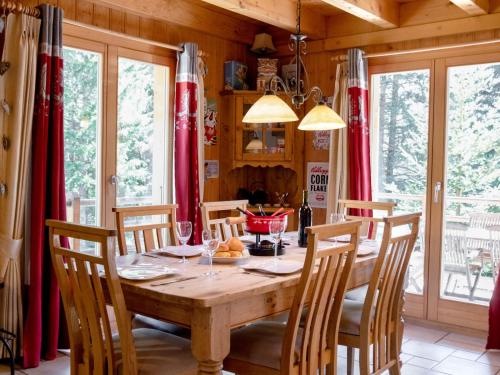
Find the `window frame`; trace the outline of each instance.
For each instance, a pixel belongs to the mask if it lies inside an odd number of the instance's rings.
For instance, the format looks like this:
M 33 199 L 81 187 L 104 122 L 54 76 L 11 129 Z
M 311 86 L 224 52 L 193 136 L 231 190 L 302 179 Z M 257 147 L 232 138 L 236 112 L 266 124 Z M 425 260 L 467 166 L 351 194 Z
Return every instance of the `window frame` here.
M 72 24 L 64 23 L 63 46 L 98 53 L 102 56 L 102 75 L 100 123 L 102 128 L 98 130 L 100 137 L 98 144 L 100 157 L 99 161 L 98 193 L 96 194 L 99 202 L 97 224 L 106 227 L 116 227 L 115 216 L 111 209 L 116 206 L 116 185 L 112 183 L 112 177 L 116 175 L 117 158 L 118 72 L 118 61 L 119 57 L 155 64 L 167 66 L 169 75 L 167 93 L 168 97 L 166 114 L 168 121 L 165 131 L 166 140 L 173 139 L 173 131 L 175 86 L 176 52 L 157 46 L 133 40 L 103 31 L 99 31 Z M 165 163 L 167 167 L 166 180 L 167 191 L 165 195 L 166 202 L 173 202 L 173 142 L 166 142 L 167 149 L 165 153 L 166 158 Z

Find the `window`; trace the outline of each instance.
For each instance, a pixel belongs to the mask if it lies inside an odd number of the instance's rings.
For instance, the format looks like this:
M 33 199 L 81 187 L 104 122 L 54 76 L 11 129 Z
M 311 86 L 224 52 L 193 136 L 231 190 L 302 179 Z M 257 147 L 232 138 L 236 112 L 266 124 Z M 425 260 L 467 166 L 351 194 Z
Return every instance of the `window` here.
M 123 58 L 119 58 L 118 79 L 118 121 L 117 172 L 118 179 L 117 196 L 117 206 L 162 204 L 165 200 L 166 174 L 166 156 L 167 152 L 166 141 L 166 128 L 168 108 L 167 94 L 168 82 L 168 67 Z
M 139 45 L 133 45 L 138 49 L 132 50 L 76 38 L 68 37 L 64 49 L 64 86 L 65 170 L 68 220 L 76 223 L 114 227 L 114 216 L 112 206 L 149 205 L 166 203 L 171 195 L 169 190 L 171 169 L 170 110 L 171 106 L 170 83 L 174 60 L 168 51 L 159 49 L 157 54 L 142 52 Z M 77 243 L 71 245 L 87 250 L 84 243 Z M 136 223 L 147 221 L 149 218 L 139 218 Z
M 387 200 L 397 202 L 395 214 L 425 211 L 425 200 L 427 181 L 428 132 L 429 106 L 429 87 L 430 73 L 429 69 L 419 70 L 372 74 L 371 78 L 372 102 L 371 123 L 372 159 L 372 184 L 374 200 Z M 407 290 L 420 294 L 423 290 L 424 264 L 424 244 L 423 237 L 424 229 L 423 227 L 412 256 Z
M 67 213 L 68 221 L 89 225 L 100 225 L 100 146 L 102 123 L 101 119 L 102 87 L 102 55 L 94 52 L 65 47 L 63 51 L 64 55 L 64 131 L 66 196 L 68 209 Z M 74 247 L 80 245 L 76 243 Z

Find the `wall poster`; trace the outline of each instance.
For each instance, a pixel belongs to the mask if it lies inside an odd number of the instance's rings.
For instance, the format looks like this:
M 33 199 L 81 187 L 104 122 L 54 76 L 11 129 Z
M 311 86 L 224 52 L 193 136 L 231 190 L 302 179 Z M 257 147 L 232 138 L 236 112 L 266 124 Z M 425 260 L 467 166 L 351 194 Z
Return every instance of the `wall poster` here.
M 309 192 L 309 205 L 314 208 L 327 208 L 327 197 L 328 181 L 329 163 L 327 162 L 307 162 L 307 189 Z
M 217 119 L 217 106 L 216 99 L 206 98 L 205 100 L 204 123 L 204 145 L 215 145 L 217 141 L 216 133 Z
M 205 160 L 205 179 L 209 179 L 218 178 L 219 176 L 219 161 L 217 160 Z

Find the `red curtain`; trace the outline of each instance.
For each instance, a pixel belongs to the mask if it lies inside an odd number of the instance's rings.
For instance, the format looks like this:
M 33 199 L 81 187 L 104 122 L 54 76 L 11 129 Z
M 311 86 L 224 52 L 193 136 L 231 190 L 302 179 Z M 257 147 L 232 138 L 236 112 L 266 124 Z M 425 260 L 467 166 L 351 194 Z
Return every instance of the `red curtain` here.
M 35 97 L 35 110 L 33 127 L 31 201 L 31 222 L 29 286 L 27 304 L 27 316 L 25 321 L 23 347 L 25 368 L 38 366 L 41 357 L 49 360 L 56 358 L 59 331 L 60 311 L 60 296 L 56 278 L 51 264 L 45 220 L 50 219 L 66 220 L 65 182 L 64 173 L 63 99 L 62 21 L 63 17 L 62 9 L 45 4 L 40 6 L 42 20 L 37 68 L 37 85 Z
M 178 54 L 178 59 L 176 77 L 175 102 L 175 144 L 174 148 L 175 166 L 175 181 L 176 203 L 178 204 L 177 221 L 187 220 L 192 222 L 193 232 L 190 243 L 201 244 L 201 235 L 202 229 L 201 212 L 199 207 L 200 199 L 198 157 L 198 113 L 199 109 L 197 97 L 198 83 L 198 64 L 197 60 L 198 46 L 193 43 L 184 43 L 183 51 Z
M 489 331 L 486 349 L 500 349 L 500 277 L 497 277 L 496 284 L 490 304 L 489 311 Z
M 372 201 L 370 156 L 370 141 L 368 87 L 367 61 L 363 57 L 363 51 L 359 49 L 348 49 L 348 56 L 348 141 L 349 163 L 349 179 L 350 199 Z M 351 210 L 351 215 L 364 216 L 372 216 L 371 210 Z

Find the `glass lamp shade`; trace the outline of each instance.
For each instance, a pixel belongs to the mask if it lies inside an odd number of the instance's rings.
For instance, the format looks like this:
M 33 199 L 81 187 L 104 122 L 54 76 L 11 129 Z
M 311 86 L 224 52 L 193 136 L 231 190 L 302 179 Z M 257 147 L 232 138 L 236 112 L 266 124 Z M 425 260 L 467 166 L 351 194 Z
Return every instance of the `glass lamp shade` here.
M 331 108 L 324 104 L 318 104 L 311 110 L 307 114 L 302 120 L 297 129 L 307 131 L 330 130 L 343 128 L 347 126 L 339 115 Z
M 294 111 L 280 98 L 273 94 L 266 94 L 260 98 L 252 105 L 243 118 L 243 123 L 269 123 L 290 122 L 297 121 L 298 118 Z
M 250 152 L 254 152 L 261 151 L 263 148 L 263 144 L 261 140 L 256 138 L 255 138 L 251 140 L 245 148 L 246 151 Z

